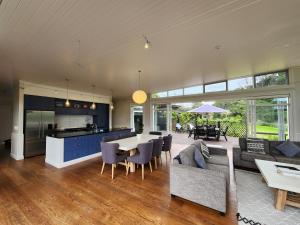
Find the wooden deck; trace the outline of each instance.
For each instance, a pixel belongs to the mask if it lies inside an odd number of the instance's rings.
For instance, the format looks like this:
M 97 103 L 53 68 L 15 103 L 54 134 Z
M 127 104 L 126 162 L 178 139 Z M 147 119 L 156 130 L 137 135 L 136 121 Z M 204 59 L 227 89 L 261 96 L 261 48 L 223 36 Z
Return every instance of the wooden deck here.
M 17 162 L 7 157 L 7 154 L 0 154 L 0 225 L 13 224 L 53 224 L 57 225 L 72 224 L 172 224 L 216 224 L 233 225 L 237 224 L 235 216 L 236 212 L 236 201 L 235 186 L 231 172 L 231 184 L 228 191 L 228 212 L 224 217 L 215 211 L 179 198 L 171 198 L 169 192 L 169 168 L 170 160 L 166 161 L 163 154 L 163 164 L 151 174 L 148 166 L 145 171 L 145 180 L 141 181 L 141 168 L 126 177 L 124 167 L 118 166 L 115 173 L 116 177 L 112 182 L 111 177 L 111 171 L 108 166 L 101 177 L 100 175 L 101 165 L 101 159 L 94 159 L 63 169 L 57 169 L 44 164 L 44 157 L 36 157 Z M 186 145 L 174 143 L 171 154 L 178 152 Z

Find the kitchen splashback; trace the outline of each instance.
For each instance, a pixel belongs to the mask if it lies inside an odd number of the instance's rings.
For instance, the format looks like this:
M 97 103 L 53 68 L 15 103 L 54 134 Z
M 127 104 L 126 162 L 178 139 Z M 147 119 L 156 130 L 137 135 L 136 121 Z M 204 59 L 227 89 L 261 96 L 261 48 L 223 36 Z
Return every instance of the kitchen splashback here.
M 77 128 L 87 127 L 86 126 L 86 124 L 90 123 L 91 125 L 93 122 L 93 117 L 90 115 L 56 115 L 55 118 L 55 122 L 57 125 L 57 129 Z

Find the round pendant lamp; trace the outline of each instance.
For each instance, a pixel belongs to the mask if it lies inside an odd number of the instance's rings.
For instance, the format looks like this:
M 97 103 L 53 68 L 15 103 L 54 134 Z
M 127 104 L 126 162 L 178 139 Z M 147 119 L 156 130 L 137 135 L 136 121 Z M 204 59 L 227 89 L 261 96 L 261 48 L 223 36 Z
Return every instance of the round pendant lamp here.
M 147 96 L 146 92 L 140 89 L 140 80 L 141 70 L 137 71 L 139 72 L 139 81 L 138 90 L 134 91 L 133 95 L 132 93 L 132 98 L 134 102 L 138 104 L 142 104 L 146 102 L 147 100 Z

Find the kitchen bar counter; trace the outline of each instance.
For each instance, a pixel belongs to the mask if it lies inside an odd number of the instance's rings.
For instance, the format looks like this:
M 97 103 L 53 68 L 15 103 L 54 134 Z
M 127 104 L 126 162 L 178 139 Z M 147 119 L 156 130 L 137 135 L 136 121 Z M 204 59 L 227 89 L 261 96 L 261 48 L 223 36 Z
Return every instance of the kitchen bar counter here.
M 132 130 L 129 128 L 116 128 L 114 129 L 107 130 L 101 131 L 96 131 L 98 132 L 92 131 L 83 131 L 85 130 L 77 131 L 61 131 L 57 132 L 53 135 L 51 137 L 59 138 L 63 138 L 76 137 L 89 135 L 102 134 L 107 134 L 117 132 L 129 132 Z
M 46 141 L 46 155 L 45 162 L 57 168 L 60 168 L 71 165 L 90 159 L 101 156 L 101 148 L 100 143 L 103 137 L 110 136 L 121 135 L 119 134 L 127 133 L 131 131 L 131 129 L 115 129 L 105 132 L 78 131 L 70 132 L 62 132 L 58 133 L 54 136 L 47 136 Z

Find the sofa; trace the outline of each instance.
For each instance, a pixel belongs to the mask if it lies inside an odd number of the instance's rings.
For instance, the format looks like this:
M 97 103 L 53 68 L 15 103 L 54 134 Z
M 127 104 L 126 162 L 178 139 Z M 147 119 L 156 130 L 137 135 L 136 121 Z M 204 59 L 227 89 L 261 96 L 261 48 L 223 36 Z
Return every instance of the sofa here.
M 185 163 L 182 164 L 175 158 L 170 166 L 170 193 L 173 197 L 177 196 L 213 209 L 225 214 L 226 212 L 226 192 L 229 181 L 229 162 L 226 149 L 213 147 L 208 146 L 211 158 L 206 160 L 207 169 L 198 168 L 194 160 L 194 152 L 199 150 L 201 148 L 200 144 L 201 140 L 198 140 L 180 152 L 180 157 L 185 157 Z
M 233 163 L 235 168 L 252 169 L 256 170 L 258 169 L 255 163 L 255 159 L 257 159 L 287 163 L 300 165 L 300 154 L 295 156 L 296 157 L 288 157 L 284 155 L 279 151 L 275 147 L 283 143 L 285 141 L 272 141 L 264 140 L 264 150 L 265 154 L 262 154 L 250 152 L 247 151 L 247 140 L 249 139 L 243 138 L 239 138 L 239 146 L 237 146 L 233 147 Z M 300 147 L 300 142 L 292 142 L 295 144 Z M 252 140 L 257 140 L 256 138 L 252 138 Z

